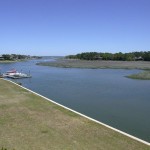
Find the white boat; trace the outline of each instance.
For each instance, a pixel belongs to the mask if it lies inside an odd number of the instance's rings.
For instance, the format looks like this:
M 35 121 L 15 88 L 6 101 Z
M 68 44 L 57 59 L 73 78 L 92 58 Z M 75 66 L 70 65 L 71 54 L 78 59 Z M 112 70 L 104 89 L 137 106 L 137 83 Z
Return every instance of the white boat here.
M 31 76 L 32 75 L 28 75 L 24 73 L 20 73 L 18 72 L 13 75 L 10 75 L 7 77 L 15 79 L 26 78 L 30 78 Z
M 18 72 L 14 69 L 10 71 L 8 71 L 4 74 L 2 75 L 5 77 L 16 79 L 25 78 L 29 78 L 32 76 L 30 75 L 26 75 L 28 74 Z
M 2 75 L 6 77 L 7 76 L 11 75 L 15 75 L 17 72 L 17 70 L 15 69 L 11 69 L 13 70 L 8 71 L 4 74 Z

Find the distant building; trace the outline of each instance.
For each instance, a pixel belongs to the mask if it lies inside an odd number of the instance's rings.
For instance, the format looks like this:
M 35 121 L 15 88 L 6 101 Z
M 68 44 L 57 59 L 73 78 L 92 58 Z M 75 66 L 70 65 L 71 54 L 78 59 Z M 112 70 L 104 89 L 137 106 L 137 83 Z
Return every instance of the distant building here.
M 4 58 L 1 54 L 0 56 L 0 60 L 4 60 Z
M 102 60 L 104 58 L 100 56 L 96 56 L 95 55 L 94 60 Z
M 139 57 L 135 57 L 134 59 L 135 61 L 139 61 L 144 60 L 141 56 Z

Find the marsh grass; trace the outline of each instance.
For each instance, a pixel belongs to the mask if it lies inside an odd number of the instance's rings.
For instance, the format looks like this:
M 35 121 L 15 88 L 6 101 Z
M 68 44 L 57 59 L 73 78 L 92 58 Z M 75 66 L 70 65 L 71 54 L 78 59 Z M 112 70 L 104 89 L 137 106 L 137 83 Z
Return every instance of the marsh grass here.
M 144 71 L 137 74 L 134 74 L 127 76 L 128 78 L 142 80 L 150 80 L 150 71 Z
M 95 150 L 99 149 L 106 150 L 143 150 L 150 150 L 148 146 L 116 132 L 101 125 L 91 121 L 72 112 L 56 105 L 42 98 L 7 81 L 0 79 L 0 142 L 0 146 L 5 147 L 9 150 L 15 149 L 16 150 L 45 150 L 54 149 L 58 150 L 63 149 L 67 150 L 78 149 L 86 150 L 90 149 Z
M 58 59 L 58 60 L 51 62 L 45 62 L 37 63 L 37 65 L 49 66 L 54 67 L 71 68 L 81 68 L 98 69 L 108 69 L 106 68 L 115 69 L 150 69 L 150 62 L 142 61 L 105 61 L 101 60 L 93 61 L 82 60 L 66 59 Z

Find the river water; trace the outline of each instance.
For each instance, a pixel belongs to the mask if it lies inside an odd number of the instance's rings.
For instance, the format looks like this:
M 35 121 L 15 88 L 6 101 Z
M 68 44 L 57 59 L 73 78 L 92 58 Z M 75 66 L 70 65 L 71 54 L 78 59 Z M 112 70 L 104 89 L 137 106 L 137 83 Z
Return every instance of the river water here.
M 114 69 L 86 69 L 64 68 L 59 68 L 44 66 L 40 66 L 36 65 L 37 62 L 42 61 L 53 61 L 53 59 L 45 59 L 41 60 L 32 60 L 25 62 L 21 62 L 4 64 L 0 64 L 1 71 L 4 72 L 14 68 L 25 73 L 31 72 L 32 78 L 24 79 L 18 79 L 18 82 L 22 82 L 23 86 L 28 88 L 59 103 L 86 115 L 109 125 L 146 141 L 150 142 L 150 80 L 135 80 L 126 78 L 125 76 L 130 74 L 139 72 L 140 70 Z

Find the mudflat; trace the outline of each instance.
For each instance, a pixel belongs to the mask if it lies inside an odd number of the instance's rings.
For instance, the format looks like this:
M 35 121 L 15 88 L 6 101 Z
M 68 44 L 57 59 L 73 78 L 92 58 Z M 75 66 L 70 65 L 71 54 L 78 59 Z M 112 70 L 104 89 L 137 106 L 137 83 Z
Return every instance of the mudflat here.
M 113 150 L 150 150 L 149 146 L 134 140 L 117 132 L 110 129 L 87 119 L 78 115 L 55 104 L 51 102 L 47 101 L 43 98 L 32 93 L 14 84 L 4 80 L 0 78 L 0 137 L 0 150 L 3 146 L 3 148 L 19 150 L 36 150 L 40 149 L 44 150 L 55 149 L 81 149 L 85 150 L 90 149 L 95 150 L 99 149 L 108 150 L 108 149 Z

